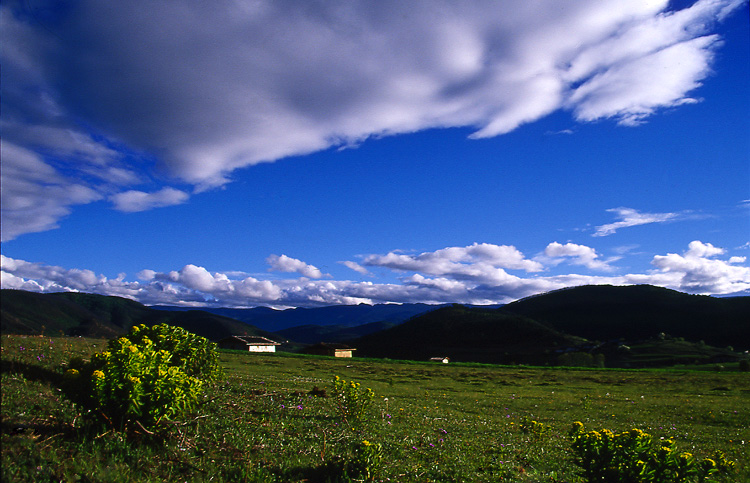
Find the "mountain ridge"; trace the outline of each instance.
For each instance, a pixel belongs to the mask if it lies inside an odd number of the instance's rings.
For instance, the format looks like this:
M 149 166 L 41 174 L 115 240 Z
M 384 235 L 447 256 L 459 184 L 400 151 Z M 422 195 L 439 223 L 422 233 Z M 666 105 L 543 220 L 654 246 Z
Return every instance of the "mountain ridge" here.
M 215 340 L 231 335 L 258 335 L 282 342 L 291 341 L 282 351 L 319 342 L 347 342 L 357 347 L 359 356 L 416 359 L 444 356 L 476 362 L 548 364 L 571 359 L 590 360 L 592 355 L 606 357 L 608 363 L 638 366 L 652 364 L 673 364 L 680 361 L 736 360 L 734 346 L 740 351 L 750 349 L 750 296 L 720 298 L 693 295 L 648 285 L 618 287 L 599 285 L 577 287 L 529 297 L 500 307 L 452 305 L 435 306 L 422 304 L 338 306 L 278 311 L 269 308 L 247 309 L 185 309 L 160 310 L 125 298 L 72 292 L 44 294 L 5 289 L 1 291 L 2 331 L 27 334 L 78 335 L 110 338 L 126 332 L 135 323 L 170 323 Z M 244 322 L 220 314 L 235 313 L 245 316 Z M 266 329 L 282 326 L 275 332 Z M 259 328 L 247 319 L 263 325 Z

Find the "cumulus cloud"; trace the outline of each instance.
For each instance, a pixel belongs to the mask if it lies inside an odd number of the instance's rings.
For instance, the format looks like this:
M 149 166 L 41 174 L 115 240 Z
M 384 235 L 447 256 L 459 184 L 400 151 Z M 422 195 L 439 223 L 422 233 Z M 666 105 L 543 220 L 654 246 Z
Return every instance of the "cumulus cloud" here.
M 606 236 L 614 234 L 618 229 L 654 223 L 661 223 L 669 221 L 673 221 L 679 217 L 679 213 L 641 213 L 634 209 L 630 208 L 621 207 L 607 210 L 609 212 L 616 213 L 620 221 L 596 227 L 596 230 L 592 236 Z
M 450 247 L 432 252 L 425 252 L 418 255 L 409 255 L 392 252 L 385 255 L 370 255 L 364 259 L 363 264 L 367 266 L 376 266 L 388 268 L 393 270 L 417 272 L 425 274 L 481 283 L 497 284 L 512 278 L 504 269 L 523 270 L 527 272 L 537 272 L 542 270 L 543 266 L 537 261 L 526 259 L 522 253 L 513 246 L 477 243 L 464 247 Z
M 423 264 L 431 272 L 415 270 L 416 266 L 384 256 L 382 266 L 404 274 L 399 283 L 356 282 L 348 280 L 325 280 L 306 278 L 262 280 L 251 276 L 231 276 L 242 272 L 211 272 L 200 266 L 189 264 L 178 270 L 159 272 L 147 269 L 138 273 L 139 282 L 127 282 L 123 273 L 112 279 L 85 269 L 69 269 L 0 256 L 2 286 L 40 292 L 57 291 L 81 291 L 126 297 L 148 304 L 168 304 L 194 306 L 213 305 L 242 307 L 262 305 L 278 307 L 309 306 L 368 303 L 444 303 L 497 304 L 552 290 L 588 284 L 626 285 L 631 284 L 651 284 L 697 294 L 732 294 L 750 291 L 750 267 L 744 265 L 745 257 L 718 258 L 726 253 L 724 249 L 699 241 L 692 241 L 683 254 L 655 255 L 652 261 L 654 269 L 645 273 L 599 276 L 578 274 L 517 276 L 503 272 L 502 277 L 487 272 L 486 262 L 474 259 L 461 269 L 454 267 L 437 275 L 436 265 Z M 592 252 L 582 245 L 550 243 L 545 250 L 552 257 L 577 257 L 584 261 Z M 309 264 L 280 256 L 274 259 L 281 267 L 305 269 Z M 460 250 L 449 249 L 428 252 L 428 256 L 441 253 L 443 257 L 465 259 Z M 407 264 L 411 275 L 401 272 Z
M 316 279 L 318 279 L 328 275 L 322 273 L 317 267 L 308 264 L 300 260 L 292 258 L 282 254 L 281 256 L 275 255 L 271 255 L 265 260 L 270 266 L 269 271 L 276 271 L 290 273 L 296 272 L 305 277 Z
M 570 243 L 563 245 L 557 242 L 552 242 L 544 249 L 544 255 L 551 263 L 556 264 L 565 259 L 569 260 L 573 265 L 583 265 L 590 269 L 608 271 L 613 269 L 608 262 L 599 259 L 599 255 L 595 249 L 587 246 Z
M 750 267 L 736 265 L 744 262 L 746 257 L 732 257 L 727 261 L 714 258 L 719 255 L 723 255 L 726 250 L 696 240 L 690 243 L 688 249 L 682 255 L 670 253 L 664 256 L 654 256 L 652 263 L 659 271 L 663 275 L 670 278 L 670 283 L 674 288 L 693 293 L 734 293 L 750 289 Z
M 713 25 L 744 3 L 740 0 L 701 0 L 682 10 L 670 11 L 666 0 L 581 0 L 562 4 L 554 0 L 453 2 L 428 0 L 371 2 L 364 0 L 341 2 L 261 1 L 107 2 L 84 0 L 54 10 L 56 15 L 37 19 L 44 8 L 5 2 L 0 8 L 3 74 L 3 137 L 41 157 L 51 156 L 93 180 L 132 188 L 137 179 L 149 178 L 153 163 L 200 190 L 225 184 L 234 169 L 337 146 L 356 144 L 368 138 L 445 127 L 475 127 L 474 138 L 497 136 L 563 108 L 582 122 L 611 118 L 622 124 L 639 124 L 660 109 L 698 101 L 692 94 L 709 73 L 720 39 L 710 31 Z M 157 196 L 128 191 L 113 198 L 116 207 L 146 209 L 176 202 L 176 189 Z M 52 213 L 53 222 L 24 225 L 21 218 L 6 218 L 17 233 L 43 229 L 64 215 Z M 150 202 L 128 202 L 139 195 Z
M 170 187 L 166 187 L 156 192 L 150 193 L 135 190 L 131 190 L 116 194 L 110 197 L 116 209 L 125 212 L 136 212 L 145 211 L 153 208 L 170 206 L 184 203 L 190 197 L 187 193 Z

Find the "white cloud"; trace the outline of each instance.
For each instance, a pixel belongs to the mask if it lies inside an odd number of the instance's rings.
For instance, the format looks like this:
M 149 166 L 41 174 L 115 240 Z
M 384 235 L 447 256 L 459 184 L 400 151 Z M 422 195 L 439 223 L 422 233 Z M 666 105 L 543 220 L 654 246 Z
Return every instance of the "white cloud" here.
M 0 172 L 0 188 L 2 195 L 0 199 L 2 214 L 2 242 L 9 241 L 25 233 L 45 231 L 58 227 L 59 219 L 70 214 L 72 206 L 89 203 L 102 198 L 99 193 L 85 185 L 78 183 L 59 174 L 53 167 L 46 163 L 35 153 L 4 139 L 0 145 L 0 156 L 2 160 L 2 168 Z
M 685 256 L 691 258 L 695 258 L 712 257 L 724 254 L 725 250 L 721 248 L 716 247 L 709 243 L 703 243 L 696 240 L 691 242 L 688 246 L 688 250 L 685 254 Z
M 351 261 L 342 261 L 341 264 L 365 276 L 372 276 L 372 273 L 366 268 L 355 262 Z
M 369 255 L 364 259 L 363 264 L 369 266 L 377 266 L 402 271 L 410 271 L 450 278 L 481 283 L 498 284 L 513 278 L 504 269 L 524 270 L 528 272 L 537 272 L 542 270 L 543 266 L 537 261 L 526 259 L 521 252 L 511 245 L 475 244 L 464 247 L 450 247 L 432 252 L 427 252 L 417 255 L 408 255 L 391 252 L 385 255 Z
M 144 211 L 159 207 L 163 207 L 181 204 L 187 201 L 189 195 L 182 191 L 170 187 L 166 187 L 156 192 L 150 193 L 135 190 L 131 190 L 113 195 L 110 198 L 117 210 L 125 212 L 137 212 Z
M 81 291 L 126 297 L 150 304 L 167 304 L 197 306 L 212 304 L 241 307 L 263 305 L 280 307 L 393 302 L 496 304 L 551 290 L 587 284 L 608 284 L 612 285 L 651 284 L 697 294 L 733 294 L 750 291 L 750 267 L 741 265 L 745 257 L 731 257 L 727 260 L 716 258 L 725 252 L 709 243 L 694 241 L 683 254 L 655 255 L 652 261 L 655 269 L 644 273 L 609 276 L 594 276 L 571 273 L 561 275 L 520 277 L 503 272 L 504 276 L 489 276 L 484 262 L 475 262 L 476 266 L 439 274 L 415 271 L 397 283 L 356 282 L 347 280 L 312 280 L 308 278 L 262 280 L 249 276 L 238 278 L 219 272 L 210 272 L 203 267 L 190 264 L 179 270 L 161 273 L 146 269 L 138 273 L 141 282 L 127 282 L 122 273 L 112 280 L 89 270 L 69 269 L 0 256 L 2 288 L 17 288 L 34 291 Z M 548 244 L 550 255 L 586 258 L 591 252 L 579 245 Z M 445 257 L 461 257 L 460 250 L 448 249 L 441 251 Z M 280 266 L 298 266 L 289 259 Z M 388 268 L 400 270 L 396 265 Z
M 621 207 L 619 208 L 609 209 L 606 211 L 616 213 L 620 221 L 609 224 L 598 226 L 593 236 L 607 236 L 615 233 L 618 229 L 654 223 L 661 223 L 669 221 L 673 221 L 679 217 L 679 213 L 641 213 L 634 209 L 630 208 Z
M 468 126 L 476 128 L 473 138 L 501 135 L 560 109 L 571 110 L 581 122 L 611 117 L 624 124 L 638 124 L 659 109 L 696 101 L 692 93 L 706 77 L 720 40 L 710 32 L 713 24 L 744 3 L 740 0 L 702 0 L 678 12 L 667 11 L 667 0 L 581 0 L 562 4 L 556 0 L 455 2 L 434 0 L 372 3 L 366 0 L 339 2 L 221 0 L 209 3 L 197 0 L 156 3 L 144 0 L 111 3 L 87 0 L 60 11 L 60 20 L 43 25 L 17 17 L 10 6 L 0 6 L 3 74 L 3 136 L 39 156 L 53 154 L 68 166 L 115 184 L 132 185 L 157 162 L 175 176 L 202 189 L 226 183 L 232 170 L 340 145 L 354 145 L 370 137 L 413 132 L 430 128 Z M 18 233 L 42 228 L 38 226 L 15 228 Z M 123 151 L 133 155 L 121 160 Z
M 265 261 L 270 265 L 269 271 L 277 271 L 289 273 L 298 273 L 305 277 L 317 279 L 327 276 L 320 271 L 317 267 L 308 264 L 300 260 L 292 258 L 282 254 L 281 256 L 275 255 L 270 255 Z
M 588 121 L 604 118 L 616 118 L 621 124 L 632 125 L 640 123 L 657 109 L 697 102 L 688 94 L 701 85 L 701 81 L 710 73 L 710 66 L 719 38 L 706 32 L 714 22 L 743 3 L 737 0 L 725 2 L 706 0 L 697 2 L 689 8 L 674 12 L 659 12 L 627 21 L 600 42 L 584 46 L 572 59 L 566 76 L 567 80 L 582 83 L 571 92 L 568 102 L 579 120 Z
M 728 261 L 720 260 L 713 258 L 726 252 L 722 249 L 715 247 L 709 243 L 703 243 L 699 241 L 694 241 L 689 244 L 688 250 L 682 255 L 670 253 L 664 256 L 655 255 L 651 263 L 659 269 L 660 273 L 669 279 L 670 286 L 677 289 L 694 293 L 706 293 L 711 294 L 732 293 L 750 290 L 750 267 L 736 265 L 745 261 L 743 257 L 731 257 Z
M 583 265 L 590 269 L 608 271 L 613 269 L 607 261 L 599 260 L 599 255 L 595 249 L 587 246 L 570 243 L 563 245 L 557 242 L 553 242 L 546 247 L 543 255 L 548 258 L 551 263 L 558 263 L 567 258 L 573 265 Z
M 59 291 L 96 291 L 96 288 L 106 281 L 106 277 L 98 276 L 92 271 L 84 269 L 69 269 L 37 263 L 32 263 L 0 255 L 0 266 L 3 272 L 21 280 L 14 280 L 12 284 L 23 283 L 33 281 L 44 290 Z

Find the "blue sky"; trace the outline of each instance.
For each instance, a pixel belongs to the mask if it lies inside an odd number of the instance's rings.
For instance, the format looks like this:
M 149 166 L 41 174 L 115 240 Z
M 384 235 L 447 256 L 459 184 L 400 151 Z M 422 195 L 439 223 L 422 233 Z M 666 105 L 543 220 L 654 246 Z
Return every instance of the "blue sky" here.
M 403 2 L 189 1 L 174 3 L 80 1 L 66 5 L 38 0 L 1 4 L 2 48 L 2 287 L 41 291 L 81 291 L 123 296 L 151 304 L 293 307 L 349 303 L 425 302 L 502 303 L 541 292 L 584 284 L 653 284 L 691 293 L 725 295 L 750 293 L 750 38 L 747 2 L 732 0 L 685 2 L 633 1 Z

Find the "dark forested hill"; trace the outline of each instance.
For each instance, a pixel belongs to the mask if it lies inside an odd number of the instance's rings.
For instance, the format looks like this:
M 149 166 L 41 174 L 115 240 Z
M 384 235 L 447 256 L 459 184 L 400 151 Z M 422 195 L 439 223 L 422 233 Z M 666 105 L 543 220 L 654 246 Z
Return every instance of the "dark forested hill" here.
M 581 343 L 581 339 L 561 333 L 556 330 L 525 317 L 491 309 L 472 308 L 456 305 L 423 314 L 390 329 L 365 336 L 354 341 L 360 356 L 397 358 L 419 360 L 424 360 L 434 357 L 449 357 L 453 360 L 498 363 L 536 363 L 545 362 L 554 350 Z
M 215 340 L 232 335 L 256 335 L 269 336 L 270 334 L 250 325 L 225 317 L 198 310 L 170 312 L 153 309 L 126 298 L 80 293 L 52 293 L 44 294 L 15 290 L 2 289 L 0 293 L 0 325 L 3 333 L 61 335 L 59 334 L 110 338 L 127 332 L 132 325 L 143 323 L 147 325 L 162 323 L 179 326 L 199 335 Z
M 595 340 L 628 339 L 643 339 L 664 333 L 696 342 L 702 340 L 711 345 L 722 347 L 730 345 L 737 349 L 750 350 L 750 297 L 738 297 L 720 298 L 688 294 L 649 285 L 640 285 L 619 287 L 598 285 L 570 288 L 527 298 L 504 306 L 501 310 L 518 315 L 522 315 L 547 324 L 559 331 Z

